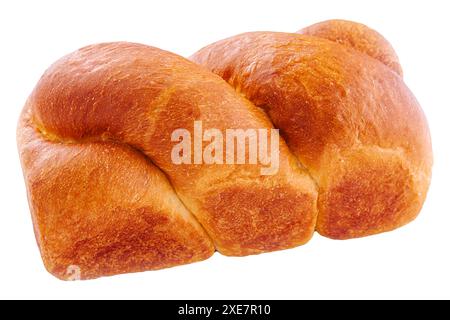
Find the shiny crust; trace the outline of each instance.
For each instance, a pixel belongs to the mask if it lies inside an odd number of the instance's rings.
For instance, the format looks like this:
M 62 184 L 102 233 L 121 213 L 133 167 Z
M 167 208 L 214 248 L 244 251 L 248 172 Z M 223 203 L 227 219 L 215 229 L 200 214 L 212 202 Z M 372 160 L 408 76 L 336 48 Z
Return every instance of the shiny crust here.
M 345 239 L 370 235 L 391 230 L 406 224 L 417 216 L 424 201 L 431 177 L 432 154 L 429 131 L 425 117 L 417 101 L 397 73 L 400 69 L 393 67 L 396 72 L 392 72 L 389 58 L 381 63 L 380 58 L 393 56 L 390 46 L 382 45 L 377 52 L 370 49 L 379 45 L 381 37 L 373 36 L 368 28 L 358 27 L 355 34 L 354 24 L 344 27 L 345 23 L 339 22 L 336 33 L 342 39 L 353 39 L 362 33 L 365 38 L 361 43 L 375 39 L 374 43 L 368 43 L 365 48 L 348 46 L 346 40 L 342 44 L 317 37 L 297 34 L 266 32 L 246 33 L 217 42 L 202 49 L 193 55 L 191 59 L 219 75 L 234 87 L 236 91 L 243 95 L 268 114 L 275 127 L 279 128 L 289 148 L 314 179 L 319 189 L 319 215 L 316 228 L 322 235 L 337 239 Z M 319 30 L 327 30 L 337 23 L 333 22 L 308 28 L 306 33 L 314 33 Z M 374 53 L 376 59 L 366 53 Z
M 323 38 L 338 43 L 356 50 L 378 60 L 387 66 L 399 75 L 402 76 L 403 72 L 397 55 L 390 43 L 378 32 L 360 23 L 343 20 L 327 20 L 310 26 L 300 30 L 297 33 Z
M 108 142 L 61 143 L 44 139 L 31 122 L 31 111 L 27 107 L 22 115 L 19 131 L 20 152 L 37 241 L 45 265 L 49 272 L 61 279 L 73 279 L 73 266 L 80 268 L 82 280 L 102 276 L 164 268 L 206 259 L 214 253 L 214 246 L 206 233 L 179 200 L 165 175 L 139 152 L 123 144 Z
M 396 55 L 389 43 L 375 31 L 361 24 L 334 19 L 301 30 L 299 34 L 264 32 L 247 33 L 217 42 L 197 52 L 191 59 L 206 69 L 174 54 L 151 47 L 129 43 L 111 43 L 89 46 L 60 59 L 46 71 L 26 103 L 19 121 L 17 140 L 37 240 L 46 268 L 59 279 L 88 279 L 123 273 L 158 269 L 208 259 L 216 250 L 226 255 L 239 256 L 289 248 L 306 243 L 315 230 L 330 238 L 345 239 L 385 232 L 406 224 L 417 216 L 424 201 L 431 177 L 432 154 L 428 127 L 420 106 L 401 78 L 402 71 Z M 260 165 L 174 165 L 171 160 L 171 133 L 178 128 L 192 129 L 194 120 L 202 120 L 205 128 L 279 128 L 281 133 L 279 173 L 272 176 L 260 176 Z M 82 273 L 73 275 L 75 265 Z
M 18 129 L 18 142 L 37 238 L 46 267 L 53 274 L 63 279 L 67 278 L 67 268 L 72 265 L 80 266 L 83 279 L 128 272 L 156 269 L 206 259 L 215 249 L 226 255 L 245 255 L 294 247 L 307 242 L 313 234 L 317 213 L 317 191 L 314 182 L 289 151 L 284 141 L 280 141 L 280 162 L 278 175 L 260 176 L 261 165 L 174 165 L 171 160 L 171 133 L 178 128 L 192 129 L 194 120 L 202 120 L 204 128 L 226 129 L 231 128 L 271 128 L 272 124 L 264 113 L 234 91 L 223 79 L 187 60 L 174 54 L 143 45 L 127 43 L 109 43 L 84 48 L 61 59 L 46 71 L 26 104 Z

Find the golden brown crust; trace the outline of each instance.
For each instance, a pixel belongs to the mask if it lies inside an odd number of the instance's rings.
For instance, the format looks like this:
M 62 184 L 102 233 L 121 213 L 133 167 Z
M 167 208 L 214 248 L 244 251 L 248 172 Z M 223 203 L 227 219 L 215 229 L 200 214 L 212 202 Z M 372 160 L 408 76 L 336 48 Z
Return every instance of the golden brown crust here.
M 319 214 L 317 230 L 325 236 L 341 239 L 364 236 L 394 229 L 414 219 L 422 206 L 430 180 L 432 159 L 430 138 L 426 120 L 417 102 L 400 77 L 383 64 L 367 55 L 330 41 L 305 35 L 268 32 L 255 32 L 242 34 L 218 42 L 204 48 L 192 56 L 192 60 L 206 67 L 226 80 L 240 93 L 266 111 L 276 127 L 280 129 L 290 149 L 308 170 L 319 186 Z
M 387 66 L 399 75 L 402 76 L 403 72 L 397 55 L 390 43 L 380 34 L 376 31 L 360 23 L 344 20 L 327 20 L 307 27 L 298 31 L 298 33 L 326 39 L 354 49 L 362 53 L 364 53 L 381 62 Z
M 152 47 L 128 43 L 112 43 L 86 47 L 61 59 L 44 74 L 28 101 L 29 111 L 24 112 L 31 118 L 19 124 L 19 146 L 34 219 L 40 235 L 38 239 L 48 269 L 59 277 L 68 263 L 81 265 L 87 278 L 117 273 L 152 269 L 204 259 L 212 253 L 212 246 L 191 215 L 202 225 L 219 251 L 229 255 L 243 255 L 293 247 L 307 242 L 313 234 L 317 212 L 317 190 L 311 178 L 297 163 L 284 142 L 280 141 L 279 173 L 272 176 L 260 176 L 261 165 L 175 165 L 171 159 L 171 133 L 177 128 L 186 128 L 192 133 L 194 120 L 202 120 L 204 128 L 216 128 L 222 131 L 231 128 L 271 128 L 272 124 L 264 113 L 239 95 L 219 77 L 181 57 Z M 148 203 L 134 204 L 129 199 L 152 189 L 158 196 L 148 194 Z M 32 145 L 40 148 L 30 148 L 25 139 L 29 130 L 34 133 Z M 58 220 L 51 223 L 44 217 L 57 217 L 75 224 L 70 226 Z M 49 159 L 37 167 L 31 163 L 40 158 Z M 158 208 L 160 201 L 169 202 L 164 210 Z M 190 216 L 188 223 L 180 221 L 180 216 Z M 183 204 L 168 186 L 169 180 Z M 158 168 L 169 178 L 162 180 Z M 66 193 L 72 197 L 72 204 L 67 202 Z M 49 203 L 44 194 L 53 195 Z M 133 162 L 139 162 L 139 168 L 133 168 Z M 247 222 L 241 225 L 239 217 Z
M 278 244 L 283 243 L 285 248 L 295 247 L 308 241 L 314 232 L 315 221 L 316 217 L 310 213 L 316 211 L 316 200 L 313 196 L 298 191 L 294 186 L 274 186 L 268 190 L 256 186 L 252 183 L 228 186 L 219 192 L 213 192 L 207 198 L 202 207 L 213 214 L 210 216 L 213 232 L 225 235 L 222 243 L 223 247 L 222 254 L 229 255 L 236 255 L 236 238 L 240 247 L 253 249 L 253 253 L 261 253 L 280 249 Z M 228 224 L 222 222 L 224 216 L 229 218 Z
M 74 266 L 80 270 L 82 279 L 168 267 L 207 259 L 216 249 L 224 254 L 237 256 L 290 248 L 307 242 L 315 230 L 330 238 L 343 239 L 365 236 L 394 229 L 416 218 L 424 201 L 430 180 L 432 160 L 430 136 L 426 120 L 418 103 L 401 78 L 401 67 L 391 45 L 375 31 L 354 22 L 332 20 L 303 29 L 300 34 L 265 32 L 247 33 L 217 42 L 197 52 L 191 59 L 206 69 L 174 54 L 151 47 L 123 42 L 94 45 L 79 50 L 61 59 L 46 71 L 25 105 L 18 126 L 18 144 L 36 236 L 46 268 L 60 279 L 72 279 Z M 205 129 L 281 129 L 279 172 L 272 176 L 261 176 L 261 165 L 247 164 L 243 165 L 173 164 L 171 157 L 172 146 L 171 132 L 182 127 L 192 132 L 194 120 L 201 120 Z
M 214 246 L 204 230 L 181 203 L 164 175 L 140 153 L 122 144 L 106 142 L 62 143 L 45 140 L 34 128 L 29 118 L 30 112 L 25 108 L 20 121 L 18 136 L 20 152 L 37 239 L 46 268 L 59 279 L 70 279 L 75 276 L 71 267 L 79 267 L 81 279 L 89 279 L 101 276 L 163 268 L 208 259 L 214 252 Z
M 371 235 L 392 230 L 406 224 L 414 219 L 420 211 L 425 196 L 429 181 L 423 181 L 414 175 L 421 170 L 409 163 L 407 158 L 401 150 L 392 150 L 375 147 L 367 147 L 362 146 L 345 151 L 336 159 L 327 165 L 326 177 L 322 177 L 319 199 L 319 217 L 317 223 L 317 231 L 323 235 L 335 239 L 346 239 Z

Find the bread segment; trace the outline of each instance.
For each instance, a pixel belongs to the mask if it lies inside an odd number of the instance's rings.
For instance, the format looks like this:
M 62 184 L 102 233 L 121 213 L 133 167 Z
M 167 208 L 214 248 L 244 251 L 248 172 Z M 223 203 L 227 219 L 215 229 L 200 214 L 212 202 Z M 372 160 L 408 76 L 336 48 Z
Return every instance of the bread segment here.
M 32 125 L 29 109 L 25 109 L 21 117 L 18 134 L 19 148 L 36 237 L 45 266 L 50 273 L 63 280 L 96 278 L 102 276 L 164 268 L 207 259 L 214 253 L 214 245 L 205 231 L 181 202 L 164 174 L 139 152 L 123 144 L 103 141 L 78 143 L 49 140 Z
M 188 60 L 171 53 L 143 45 L 122 42 L 89 46 L 64 57 L 48 69 L 39 82 L 27 103 L 26 120 L 18 126 L 19 146 L 34 219 L 43 256 L 49 270 L 59 277 L 66 265 L 79 264 L 88 278 L 118 273 L 160 268 L 204 259 L 211 255 L 213 246 L 222 254 L 239 256 L 289 248 L 306 243 L 312 236 L 317 215 L 317 189 L 311 177 L 300 167 L 283 140 L 279 141 L 279 166 L 275 175 L 261 175 L 262 163 L 226 164 L 221 165 L 204 163 L 177 164 L 170 158 L 174 144 L 170 135 L 180 127 L 193 134 L 194 124 L 200 120 L 205 130 L 211 128 L 224 132 L 228 129 L 272 129 L 272 125 L 266 114 L 235 92 L 223 79 Z M 28 132 L 33 132 L 33 149 L 24 139 Z M 33 160 L 46 159 L 41 166 L 32 166 Z M 138 203 L 131 200 L 140 194 Z M 44 194 L 49 194 L 50 200 L 44 200 Z M 47 217 L 61 219 L 48 221 Z M 73 198 L 67 202 L 66 194 Z
M 322 235 L 333 238 L 346 239 L 370 235 L 394 229 L 414 219 L 420 211 L 430 182 L 432 159 L 430 135 L 425 117 L 417 101 L 400 76 L 379 60 L 346 44 L 313 36 L 288 33 L 266 32 L 253 32 L 239 35 L 219 41 L 204 48 L 193 55 L 191 59 L 219 75 L 243 95 L 267 113 L 275 127 L 279 129 L 289 148 L 317 183 L 319 192 L 319 216 L 316 228 Z M 350 28 L 334 30 L 342 33 L 354 30 Z

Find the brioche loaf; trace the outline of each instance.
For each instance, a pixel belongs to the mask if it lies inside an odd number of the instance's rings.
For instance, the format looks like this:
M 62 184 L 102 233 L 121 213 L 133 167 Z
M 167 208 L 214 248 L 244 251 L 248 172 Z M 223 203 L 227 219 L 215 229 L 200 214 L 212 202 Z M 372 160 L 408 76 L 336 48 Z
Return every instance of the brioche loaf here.
M 17 134 L 18 145 L 37 242 L 47 270 L 60 279 L 72 279 L 76 269 L 76 279 L 89 279 L 115 274 L 157 269 L 208 259 L 216 250 L 226 255 L 239 256 L 289 248 L 306 243 L 315 230 L 328 237 L 342 239 L 364 236 L 394 229 L 412 220 L 418 213 L 424 201 L 431 175 L 431 145 L 426 120 L 417 102 L 402 80 L 400 64 L 391 46 L 377 33 L 364 26 L 344 21 L 331 21 L 302 30 L 303 34 L 260 32 L 242 34 L 208 46 L 187 59 L 153 47 L 125 42 L 99 44 L 83 48 L 60 59 L 45 72 L 27 101 L 20 117 Z M 181 127 L 193 132 L 194 121 L 202 121 L 204 128 L 280 129 L 279 168 L 275 175 L 261 175 L 261 164 L 175 164 L 170 157 L 173 146 L 170 135 Z

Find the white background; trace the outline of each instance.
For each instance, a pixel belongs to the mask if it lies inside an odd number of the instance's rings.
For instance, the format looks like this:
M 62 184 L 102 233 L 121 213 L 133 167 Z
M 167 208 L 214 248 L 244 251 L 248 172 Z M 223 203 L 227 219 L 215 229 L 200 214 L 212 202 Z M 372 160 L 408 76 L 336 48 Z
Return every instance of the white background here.
M 450 156 L 448 139 L 450 131 L 449 75 L 450 45 L 449 1 L 326 1 L 230 1 L 86 1 L 0 1 L 0 135 L 1 139 L 0 154 L 0 298 L 70 298 L 227 299 L 372 298 L 450 298 L 450 210 L 449 206 Z M 405 80 L 423 106 L 431 127 L 435 160 L 432 184 L 424 209 L 416 221 L 394 232 L 366 238 L 347 241 L 332 241 L 317 235 L 305 246 L 290 250 L 242 258 L 226 258 L 217 254 L 207 261 L 160 271 L 118 276 L 91 281 L 68 283 L 57 280 L 45 271 L 35 243 L 15 141 L 16 123 L 23 103 L 44 70 L 59 57 L 87 44 L 107 41 L 124 40 L 145 43 L 187 56 L 209 43 L 241 32 L 263 30 L 290 32 L 328 18 L 343 18 L 362 22 L 376 29 L 389 39 L 399 54 L 405 74 Z

